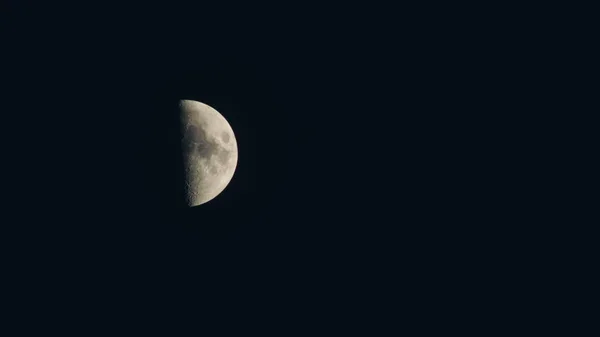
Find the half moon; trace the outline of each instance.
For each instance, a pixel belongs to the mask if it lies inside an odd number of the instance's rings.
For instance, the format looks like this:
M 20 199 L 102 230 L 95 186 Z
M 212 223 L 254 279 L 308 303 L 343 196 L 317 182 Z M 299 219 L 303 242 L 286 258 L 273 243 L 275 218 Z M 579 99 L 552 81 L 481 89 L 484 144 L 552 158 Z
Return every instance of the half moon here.
M 223 191 L 232 179 L 237 165 L 238 151 L 236 139 L 231 127 L 225 118 L 215 109 L 201 102 L 190 100 L 181 100 L 179 105 L 182 136 L 182 145 L 185 173 L 185 189 L 188 207 L 196 206 L 207 202 L 213 199 Z

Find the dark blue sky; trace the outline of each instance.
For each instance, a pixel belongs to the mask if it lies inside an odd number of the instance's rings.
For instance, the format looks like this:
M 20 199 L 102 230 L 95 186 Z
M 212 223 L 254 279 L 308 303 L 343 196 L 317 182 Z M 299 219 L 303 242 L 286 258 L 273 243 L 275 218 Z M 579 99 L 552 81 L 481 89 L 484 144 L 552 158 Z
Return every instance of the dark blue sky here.
M 506 210 L 515 198 L 505 169 L 510 162 L 497 156 L 499 112 L 494 88 L 481 80 L 492 76 L 491 57 L 471 57 L 480 44 L 463 43 L 443 25 L 435 26 L 409 15 L 366 18 L 319 10 L 315 18 L 275 15 L 272 22 L 236 12 L 247 21 L 220 20 L 204 11 L 191 20 L 165 14 L 159 22 L 133 9 L 110 20 L 103 15 L 71 16 L 64 20 L 38 12 L 28 22 L 16 14 L 8 27 L 10 48 L 3 48 L 8 71 L 1 77 L 10 84 L 4 92 L 12 104 L 2 112 L 15 121 L 2 123 L 12 157 L 2 164 L 14 172 L 8 175 L 16 216 L 3 222 L 12 262 L 36 272 L 29 280 L 45 279 L 45 285 L 60 286 L 63 279 L 84 279 L 94 290 L 111 283 L 115 299 L 130 291 L 147 300 L 160 289 L 186 296 L 214 294 L 223 307 L 242 300 L 248 312 L 262 306 L 317 312 L 377 308 L 384 313 L 398 292 L 426 297 L 489 266 L 503 235 L 509 235 L 516 218 L 506 220 Z M 195 99 L 216 108 L 232 125 L 239 145 L 238 168 L 224 194 L 200 207 L 188 210 L 183 201 L 183 182 L 177 107 L 179 99 Z M 56 278 L 39 276 L 49 270 Z

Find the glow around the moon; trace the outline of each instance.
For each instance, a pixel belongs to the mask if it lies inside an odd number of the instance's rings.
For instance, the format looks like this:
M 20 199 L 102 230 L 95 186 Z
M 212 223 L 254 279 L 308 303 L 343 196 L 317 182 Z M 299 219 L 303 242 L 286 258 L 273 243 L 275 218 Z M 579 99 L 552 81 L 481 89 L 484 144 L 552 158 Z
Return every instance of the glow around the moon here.
M 187 202 L 189 206 L 196 206 L 210 201 L 222 192 L 232 179 L 237 165 L 238 151 L 236 139 L 231 127 L 225 118 L 213 108 L 203 103 L 190 100 L 181 100 L 180 105 L 180 112 L 182 132 L 182 146 L 185 170 Z

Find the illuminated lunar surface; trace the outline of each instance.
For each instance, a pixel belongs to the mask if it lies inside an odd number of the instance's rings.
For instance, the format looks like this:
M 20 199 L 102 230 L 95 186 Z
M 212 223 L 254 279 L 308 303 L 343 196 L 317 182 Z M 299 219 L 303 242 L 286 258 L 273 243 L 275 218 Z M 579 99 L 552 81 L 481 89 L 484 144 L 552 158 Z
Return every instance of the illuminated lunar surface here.
M 185 171 L 185 182 L 187 203 L 190 207 L 203 204 L 213 199 L 223 191 L 232 179 L 236 168 L 238 157 L 238 151 L 236 139 L 231 127 L 225 118 L 213 108 L 203 103 L 190 100 L 182 100 L 179 105 L 180 109 L 180 118 L 182 130 L 182 147 Z

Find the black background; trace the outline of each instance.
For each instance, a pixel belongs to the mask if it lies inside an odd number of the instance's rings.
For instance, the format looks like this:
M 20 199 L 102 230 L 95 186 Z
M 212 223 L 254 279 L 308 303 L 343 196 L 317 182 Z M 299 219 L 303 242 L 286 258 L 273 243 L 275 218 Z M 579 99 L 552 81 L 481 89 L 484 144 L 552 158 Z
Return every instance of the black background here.
M 501 277 L 486 268 L 504 253 L 492 249 L 515 230 L 503 209 L 514 206 L 508 175 L 516 168 L 501 159 L 500 141 L 493 136 L 508 117 L 498 96 L 509 94 L 512 87 L 504 85 L 510 67 L 496 59 L 502 51 L 484 43 L 493 34 L 456 26 L 458 31 L 447 30 L 448 21 L 431 20 L 432 11 L 416 17 L 408 11 L 355 15 L 335 10 L 271 12 L 258 8 L 216 12 L 212 9 L 165 10 L 156 8 L 107 10 L 74 8 L 30 11 L 14 6 L 6 40 L 7 122 L 2 125 L 11 140 L 7 153 L 14 154 L 4 165 L 11 170 L 6 189 L 16 212 L 4 221 L 11 262 L 32 275 L 24 278 L 40 297 L 56 295 L 56 289 L 76 290 L 98 306 L 153 308 L 158 302 L 182 301 L 181 309 L 204 303 L 216 317 L 237 309 L 246 316 L 262 313 L 282 318 L 288 311 L 322 318 L 376 307 L 380 320 L 392 314 L 398 298 L 419 298 L 411 311 L 428 310 L 428 303 L 457 303 L 440 299 L 457 295 L 456 287 L 481 287 Z M 190 209 L 183 205 L 181 165 L 176 108 L 179 99 L 194 99 L 215 107 L 230 123 L 238 140 L 239 162 L 232 182 L 220 196 L 205 205 Z M 483 79 L 497 77 L 493 87 Z

